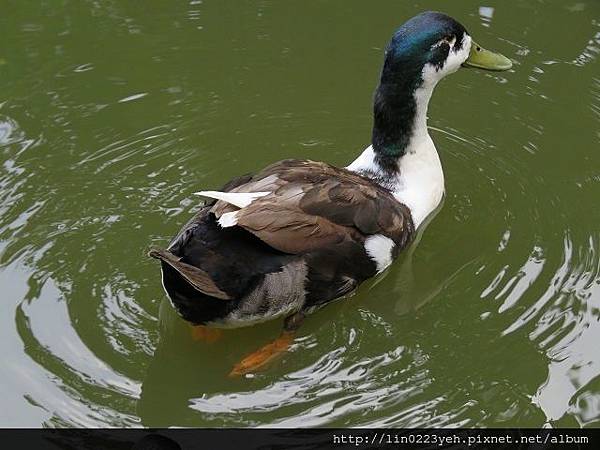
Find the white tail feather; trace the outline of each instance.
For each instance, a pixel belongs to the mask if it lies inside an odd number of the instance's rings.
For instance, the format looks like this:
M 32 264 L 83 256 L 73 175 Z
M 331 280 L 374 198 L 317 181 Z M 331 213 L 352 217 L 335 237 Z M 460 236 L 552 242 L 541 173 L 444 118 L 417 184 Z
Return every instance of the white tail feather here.
M 239 208 L 243 208 L 247 206 L 252 203 L 256 199 L 264 196 L 270 194 L 270 192 L 257 192 L 245 193 L 231 192 L 209 191 L 202 191 L 194 193 L 197 195 L 217 199 L 233 205 Z

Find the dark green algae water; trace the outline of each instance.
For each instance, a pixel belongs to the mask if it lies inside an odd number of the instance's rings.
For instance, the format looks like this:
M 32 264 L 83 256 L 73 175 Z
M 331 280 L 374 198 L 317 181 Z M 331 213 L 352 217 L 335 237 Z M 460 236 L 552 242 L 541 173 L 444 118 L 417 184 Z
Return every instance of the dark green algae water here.
M 239 1 L 0 1 L 0 161 L 0 389 L 2 426 L 533 426 L 600 426 L 600 3 L 596 1 L 380 1 L 243 2 Z M 441 9 L 459 19 L 482 45 L 502 52 L 515 61 L 512 72 L 496 74 L 464 69 L 439 85 L 429 110 L 431 131 L 445 168 L 447 197 L 422 237 L 384 276 L 362 287 L 355 296 L 325 308 L 308 319 L 289 353 L 265 372 L 240 380 L 225 376 L 238 359 L 278 335 L 280 322 L 226 332 L 219 342 L 208 344 L 191 340 L 189 327 L 174 314 L 162 291 L 156 262 L 144 256 L 149 244 L 164 245 L 198 206 L 194 191 L 218 187 L 232 177 L 289 157 L 303 157 L 346 165 L 369 143 L 372 99 L 387 39 L 404 20 L 425 9 Z

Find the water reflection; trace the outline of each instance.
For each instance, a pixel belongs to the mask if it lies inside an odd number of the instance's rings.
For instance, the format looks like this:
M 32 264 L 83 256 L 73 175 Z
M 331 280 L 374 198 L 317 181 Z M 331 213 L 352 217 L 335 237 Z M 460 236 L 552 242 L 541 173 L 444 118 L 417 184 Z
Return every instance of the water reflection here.
M 599 426 L 600 413 L 600 237 L 598 227 L 600 80 L 598 76 L 598 3 L 539 3 L 522 0 L 509 7 L 500 2 L 450 4 L 448 12 L 466 20 L 473 32 L 513 57 L 516 69 L 502 77 L 465 71 L 440 86 L 430 110 L 432 133 L 445 168 L 448 189 L 444 204 L 419 241 L 392 268 L 345 301 L 334 304 L 307 319 L 291 351 L 264 373 L 237 381 L 226 376 L 234 362 L 278 334 L 280 323 L 227 332 L 213 345 L 191 340 L 189 327 L 177 317 L 163 297 L 156 266 L 143 255 L 150 243 L 163 244 L 197 207 L 192 193 L 285 157 L 305 157 L 346 164 L 369 137 L 371 92 L 379 69 L 382 43 L 402 18 L 438 4 L 425 1 L 416 6 L 390 2 L 375 9 L 366 2 L 293 6 L 270 2 L 242 5 L 208 1 L 148 6 L 148 15 L 119 2 L 89 2 L 80 8 L 18 7 L 11 19 L 0 18 L 8 40 L 0 60 L 0 287 L 3 293 L 0 318 L 0 349 L 7 362 L 0 367 L 0 384 L 6 412 L 0 418 L 5 426 L 523 426 Z M 569 39 L 548 39 L 547 27 L 572 30 Z

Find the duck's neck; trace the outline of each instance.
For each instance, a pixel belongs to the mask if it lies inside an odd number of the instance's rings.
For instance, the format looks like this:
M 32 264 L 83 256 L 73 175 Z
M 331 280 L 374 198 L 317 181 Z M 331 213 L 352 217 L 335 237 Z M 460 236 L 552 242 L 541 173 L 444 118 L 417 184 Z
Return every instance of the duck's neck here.
M 396 83 L 386 83 L 382 81 L 375 94 L 374 113 L 374 121 L 372 144 L 347 168 L 369 177 L 386 188 L 391 190 L 397 199 L 410 208 L 416 228 L 438 206 L 443 196 L 444 188 L 444 177 L 440 161 L 435 147 L 428 133 L 427 126 L 427 109 L 435 83 L 422 82 L 419 87 L 407 86 L 400 86 Z

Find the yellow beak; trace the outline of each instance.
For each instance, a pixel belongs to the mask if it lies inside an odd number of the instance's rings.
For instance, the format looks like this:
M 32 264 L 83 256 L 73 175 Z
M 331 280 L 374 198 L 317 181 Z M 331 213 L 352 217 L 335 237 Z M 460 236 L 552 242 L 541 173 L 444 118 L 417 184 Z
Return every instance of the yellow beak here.
M 495 53 L 485 49 L 472 40 L 470 52 L 468 58 L 463 64 L 464 67 L 471 67 L 494 71 L 504 71 L 509 69 L 513 66 L 511 60 L 499 53 Z

